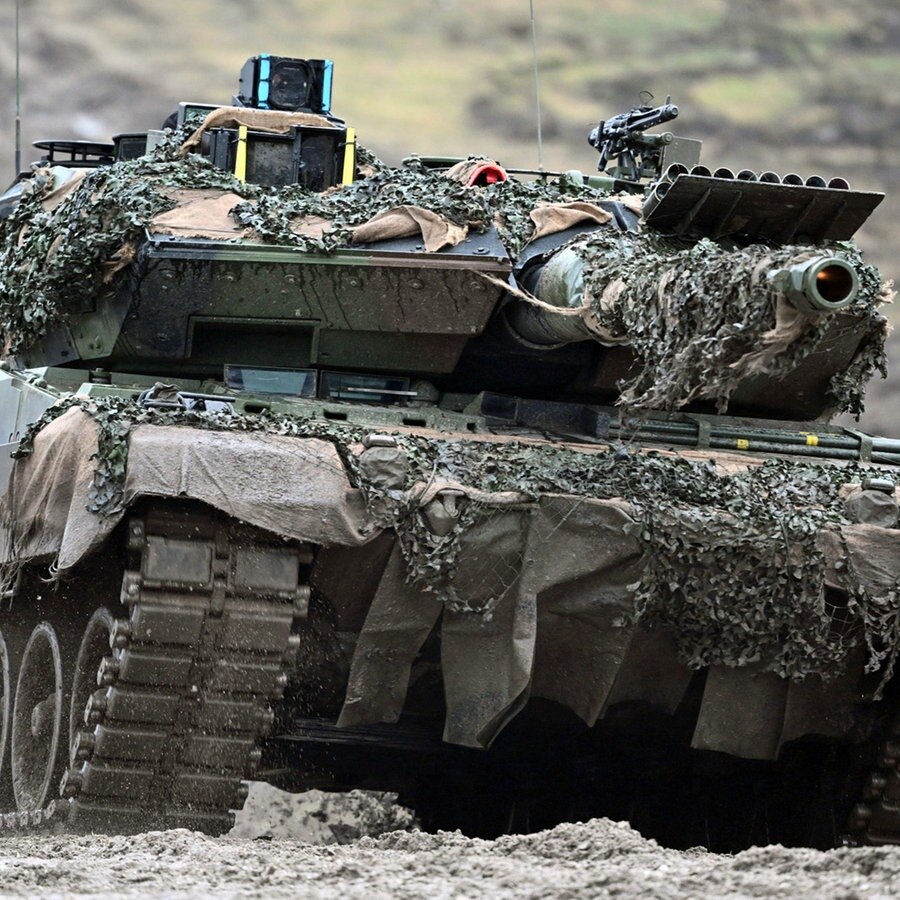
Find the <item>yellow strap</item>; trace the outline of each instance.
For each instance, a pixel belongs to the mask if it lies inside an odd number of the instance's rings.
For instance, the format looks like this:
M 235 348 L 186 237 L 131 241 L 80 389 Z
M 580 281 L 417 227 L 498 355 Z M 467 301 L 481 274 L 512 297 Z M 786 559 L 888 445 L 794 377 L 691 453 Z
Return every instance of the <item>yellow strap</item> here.
M 353 183 L 355 171 L 356 144 L 355 129 L 349 127 L 346 132 L 346 140 L 343 167 L 341 184 L 346 185 Z
M 247 156 L 247 140 L 248 130 L 247 126 L 239 125 L 238 130 L 238 140 L 234 174 L 237 179 L 242 182 L 246 182 Z
M 741 450 L 745 450 L 749 449 L 750 443 L 748 439 L 741 438 L 736 440 L 735 445 L 737 449 Z
M 806 437 L 806 444 L 809 446 L 818 446 L 819 442 L 819 436 L 812 434 L 808 434 Z

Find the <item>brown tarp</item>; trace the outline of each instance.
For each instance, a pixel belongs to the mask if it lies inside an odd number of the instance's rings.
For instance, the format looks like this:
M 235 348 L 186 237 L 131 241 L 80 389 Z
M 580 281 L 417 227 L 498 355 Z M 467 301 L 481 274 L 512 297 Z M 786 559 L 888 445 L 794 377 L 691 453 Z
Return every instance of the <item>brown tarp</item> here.
M 614 704 L 641 702 L 674 714 L 694 674 L 679 661 L 671 633 L 634 626 L 630 620 L 634 588 L 645 562 L 632 531 L 634 523 L 626 501 L 545 495 L 529 510 L 501 509 L 466 533 L 453 586 L 456 607 L 444 607 L 432 593 L 408 583 L 398 547 L 385 568 L 356 645 L 341 725 L 397 721 L 403 709 L 410 672 L 424 641 L 436 626 L 441 629 L 441 662 L 447 706 L 445 740 L 469 746 L 486 746 L 530 697 L 542 697 L 565 705 L 591 726 Z M 731 668 L 717 665 L 709 670 L 693 741 L 694 747 L 759 759 L 775 759 L 784 743 L 810 735 L 840 738 L 852 729 L 855 686 L 864 657 L 857 651 L 843 676 L 826 681 L 815 675 L 792 683 L 754 665 Z M 851 550 L 860 582 L 873 597 L 884 596 L 900 576 L 900 531 L 867 526 L 846 526 L 822 534 L 830 571 Z
M 137 426 L 130 436 L 124 503 L 127 508 L 140 496 L 196 499 L 237 518 L 285 536 L 321 544 L 358 545 L 369 539 L 362 496 L 350 484 L 341 461 L 332 443 L 314 438 L 301 439 L 256 433 L 209 431 L 177 426 Z M 35 438 L 34 453 L 15 463 L 3 512 L 10 531 L 11 547 L 6 550 L 16 558 L 52 560 L 56 569 L 64 572 L 100 546 L 124 514 L 122 508 L 104 516 L 89 512 L 97 446 L 97 427 L 92 417 L 75 407 L 43 429 Z
M 29 457 L 15 461 L 7 493 L 3 499 L 3 522 L 8 532 L 9 546 L 3 548 L 5 558 L 54 560 L 61 555 L 75 564 L 99 545 L 114 525 L 87 510 L 95 465 L 93 457 L 97 450 L 96 427 L 92 419 L 78 409 L 72 409 L 43 429 L 35 438 L 35 450 Z
M 410 667 L 425 639 L 440 618 L 442 667 L 447 705 L 445 740 L 470 746 L 486 746 L 530 696 L 542 696 L 570 707 L 590 725 L 599 717 L 633 632 L 627 621 L 631 595 L 628 585 L 640 577 L 641 550 L 627 530 L 635 524 L 625 502 L 547 495 L 529 509 L 507 509 L 488 515 L 465 533 L 458 561 L 458 573 L 453 582 L 454 604 L 446 608 L 430 593 L 407 584 L 398 550 L 388 564 L 356 646 L 341 724 L 396 721 L 402 710 Z M 392 686 L 387 690 L 372 691 L 372 684 Z
M 182 191 L 173 196 L 179 204 L 173 209 L 155 216 L 151 222 L 150 229 L 151 233 L 190 238 L 194 237 L 224 240 L 240 238 L 246 241 L 254 238 L 252 229 L 241 227 L 231 214 L 231 210 L 245 201 L 239 196 L 230 192 Z
M 254 230 L 240 227 L 230 214 L 231 209 L 245 201 L 236 194 L 181 191 L 176 196 L 179 205 L 169 211 L 159 214 L 152 220 L 151 232 L 186 237 L 254 240 Z M 384 210 L 352 230 L 352 242 L 361 244 L 420 235 L 426 251 L 431 252 L 458 245 L 468 236 L 468 228 L 454 223 L 439 213 L 415 205 L 404 205 Z M 536 208 L 530 214 L 536 229 L 532 239 L 559 232 L 582 222 L 591 221 L 599 225 L 609 222 L 613 216 L 594 204 L 575 202 L 568 204 L 547 205 Z M 332 221 L 321 216 L 297 217 L 291 224 L 291 230 L 300 235 L 318 237 L 332 228 Z
M 399 547 L 396 543 L 384 570 L 364 623 L 364 635 L 357 644 L 344 703 L 338 722 L 340 726 L 378 722 L 397 722 L 405 703 L 411 668 L 425 640 L 440 617 L 443 606 L 436 596 L 408 583 L 406 565 Z
M 426 252 L 436 252 L 446 247 L 458 245 L 468 234 L 468 228 L 453 223 L 440 214 L 415 206 L 406 205 L 382 211 L 367 222 L 353 229 L 353 242 L 358 243 L 370 243 L 383 240 L 411 236 L 422 235 Z
M 234 193 L 217 191 L 183 191 L 169 192 L 177 204 L 174 208 L 158 215 L 151 222 L 150 229 L 152 233 L 188 238 L 195 237 L 219 240 L 239 239 L 243 242 L 261 243 L 261 239 L 252 228 L 241 227 L 231 214 L 232 208 L 246 201 Z M 453 223 L 441 215 L 420 207 L 405 205 L 383 211 L 352 230 L 352 242 L 361 244 L 412 236 L 421 236 L 426 251 L 433 252 L 458 244 L 468 235 L 468 228 Z M 297 217 L 291 224 L 291 230 L 298 235 L 317 238 L 332 229 L 333 221 L 317 216 Z
M 606 224 L 612 220 L 612 214 L 597 205 L 584 201 L 575 201 L 563 204 L 547 204 L 536 207 L 529 214 L 535 228 L 531 241 L 545 236 L 560 232 L 579 224 L 589 222 L 599 225 Z
M 827 581 L 834 586 L 847 590 L 853 587 L 850 579 L 857 579 L 869 595 L 875 597 L 885 597 L 900 587 L 900 530 L 865 524 L 858 524 L 822 531 L 820 535 L 829 565 L 826 574 Z
M 158 215 L 152 220 L 150 232 L 177 236 L 227 240 L 238 238 L 249 243 L 261 240 L 250 228 L 242 228 L 229 213 L 234 207 L 247 201 L 235 194 L 207 189 L 194 191 L 182 189 L 166 192 L 178 204 L 173 209 Z M 408 204 L 382 210 L 366 222 L 352 229 L 352 242 L 362 244 L 420 235 L 426 252 L 434 252 L 458 245 L 468 236 L 468 227 L 454 223 L 439 213 L 420 206 Z M 531 240 L 562 231 L 586 221 L 601 225 L 612 221 L 612 215 L 598 205 L 585 201 L 575 201 L 567 203 L 539 205 L 529 213 L 535 227 Z M 296 217 L 290 225 L 295 234 L 317 238 L 334 227 L 332 220 L 317 216 Z M 219 110 L 210 117 L 229 111 Z
M 41 198 L 41 205 L 45 211 L 50 212 L 57 208 L 60 204 L 80 186 L 84 178 L 88 174 L 88 170 L 78 170 L 68 169 L 63 166 L 53 166 L 48 171 L 53 174 L 55 186 Z
M 854 725 L 853 708 L 858 696 L 857 682 L 862 670 L 862 656 L 857 652 L 842 676 L 825 683 L 820 676 L 812 675 L 799 682 L 790 682 L 770 672 L 762 671 L 758 665 L 736 668 L 713 666 L 708 673 L 702 702 L 692 741 L 693 748 L 724 752 L 745 758 L 774 760 L 785 743 L 806 736 L 838 738 L 846 735 Z
M 342 128 L 323 116 L 312 113 L 256 109 L 247 107 L 221 107 L 209 113 L 202 123 L 184 143 L 180 152 L 184 155 L 199 145 L 204 133 L 212 128 L 233 128 L 245 126 L 253 130 L 281 134 L 286 134 L 296 125 L 326 128 Z
M 637 540 L 629 532 L 635 525 L 628 503 L 618 500 L 601 501 L 549 496 L 542 502 L 539 514 L 532 518 L 527 555 L 530 562 L 525 578 L 528 592 L 538 598 L 538 634 L 533 694 L 567 705 L 591 726 L 601 715 L 635 631 L 628 619 L 632 604 L 632 585 L 640 579 L 644 559 Z

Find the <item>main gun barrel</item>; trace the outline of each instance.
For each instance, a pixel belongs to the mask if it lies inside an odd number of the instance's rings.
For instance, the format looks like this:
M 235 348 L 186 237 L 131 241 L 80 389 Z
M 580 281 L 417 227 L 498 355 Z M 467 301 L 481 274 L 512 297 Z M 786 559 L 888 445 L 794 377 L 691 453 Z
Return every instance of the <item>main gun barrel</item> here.
M 605 343 L 627 343 L 627 337 L 604 339 L 603 334 L 590 327 L 591 312 L 585 303 L 584 261 L 574 249 L 564 248 L 541 265 L 526 271 L 520 279 L 520 286 L 537 298 L 539 304 L 518 299 L 506 309 L 506 319 L 515 335 L 527 344 L 548 347 L 592 339 Z M 807 314 L 836 312 L 851 305 L 859 293 L 859 278 L 852 266 L 836 256 L 825 253 L 811 257 L 804 255 L 787 265 L 770 271 L 767 275 L 773 289 L 782 294 L 793 307 Z M 707 302 L 715 302 L 715 297 L 709 297 Z

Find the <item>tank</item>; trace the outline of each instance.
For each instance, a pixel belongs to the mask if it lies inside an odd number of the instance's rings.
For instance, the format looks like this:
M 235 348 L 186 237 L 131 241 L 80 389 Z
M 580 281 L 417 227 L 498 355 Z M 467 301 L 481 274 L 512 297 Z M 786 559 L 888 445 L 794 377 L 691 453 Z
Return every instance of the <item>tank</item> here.
M 164 128 L 100 143 L 42 140 L 43 158 L 0 198 L 0 420 L 3 444 L 2 777 L 6 827 L 128 832 L 179 825 L 222 834 L 255 777 L 292 789 L 372 787 L 395 791 L 428 826 L 487 836 L 599 815 L 622 818 L 670 845 L 732 850 L 755 844 L 895 843 L 900 835 L 896 661 L 900 615 L 899 442 L 828 423 L 837 411 L 860 412 L 867 380 L 883 366 L 888 287 L 851 241 L 882 195 L 851 190 L 845 180 L 703 167 L 699 142 L 648 130 L 674 120 L 677 107 L 644 105 L 600 123 L 588 140 L 600 152 L 599 173 L 512 170 L 491 159 L 410 157 L 391 168 L 358 144 L 355 130 L 331 112 L 332 62 L 261 56 L 247 60 L 231 106 L 183 102 Z

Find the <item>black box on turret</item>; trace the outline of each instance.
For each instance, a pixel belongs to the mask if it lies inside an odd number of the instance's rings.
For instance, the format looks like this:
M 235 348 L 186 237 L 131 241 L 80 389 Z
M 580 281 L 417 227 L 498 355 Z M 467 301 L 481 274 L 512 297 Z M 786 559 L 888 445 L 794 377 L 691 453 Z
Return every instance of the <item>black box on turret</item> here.
M 208 133 L 208 156 L 217 167 L 240 175 L 241 179 L 253 183 L 268 186 L 299 184 L 314 192 L 319 192 L 340 183 L 347 137 L 346 129 L 303 125 L 293 127 L 287 135 L 248 130 L 244 139 L 236 128 L 211 128 Z M 245 140 L 244 162 L 240 165 L 241 140 Z

